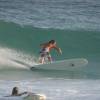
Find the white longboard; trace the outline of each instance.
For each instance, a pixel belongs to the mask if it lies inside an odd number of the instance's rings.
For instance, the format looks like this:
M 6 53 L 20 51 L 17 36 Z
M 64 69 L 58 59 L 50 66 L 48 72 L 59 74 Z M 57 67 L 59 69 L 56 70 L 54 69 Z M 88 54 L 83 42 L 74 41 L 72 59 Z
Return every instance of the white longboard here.
M 45 64 L 39 64 L 35 65 L 32 67 L 31 68 L 32 70 L 37 69 L 46 69 L 51 70 L 49 69 L 54 70 L 66 70 L 75 68 L 80 67 L 86 66 L 88 64 L 88 60 L 84 58 L 75 58 L 73 59 L 63 60 L 59 61 L 55 61 L 51 63 Z
M 28 96 L 24 97 L 24 100 L 46 100 L 46 96 L 43 94 L 31 94 L 33 93 L 29 94 Z

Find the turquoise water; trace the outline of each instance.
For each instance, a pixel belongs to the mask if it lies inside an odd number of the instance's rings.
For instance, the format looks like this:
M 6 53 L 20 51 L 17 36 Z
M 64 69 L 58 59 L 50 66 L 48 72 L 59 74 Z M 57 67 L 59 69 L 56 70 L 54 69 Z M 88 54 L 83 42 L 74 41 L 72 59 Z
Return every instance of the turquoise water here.
M 20 87 L 22 91 L 32 89 L 31 92 L 37 92 L 42 93 L 47 95 L 47 100 L 67 100 L 65 99 L 76 100 L 99 100 L 100 96 L 98 95 L 100 91 L 99 87 L 100 81 L 99 83 L 100 75 L 100 45 L 99 47 L 100 39 L 100 10 L 99 12 L 100 6 L 100 0 L 69 0 L 71 1 L 65 0 L 27 0 L 29 1 L 23 0 L 1 0 L 0 3 L 0 80 L 1 78 L 0 85 L 0 96 L 6 95 L 10 94 L 12 87 L 16 85 Z M 53 60 L 60 60 L 76 58 L 84 58 L 88 60 L 88 65 L 84 67 L 74 70 L 69 71 L 69 70 L 64 71 L 50 70 L 41 70 L 29 71 L 29 67 L 33 66 L 37 61 L 39 56 L 40 44 L 50 40 L 54 38 L 57 42 L 57 44 L 62 50 L 62 55 L 57 54 L 56 50 L 52 50 L 51 53 Z M 58 81 L 60 85 L 56 86 L 56 84 Z M 6 90 L 5 87 L 9 90 L 5 93 Z M 44 87 L 41 87 L 41 83 L 42 85 Z
M 26 26 L 22 27 L 19 25 L 12 23 L 5 22 L 1 21 L 0 38 L 1 50 L 0 48 L 1 53 L 1 63 L 2 65 L 3 59 L 5 60 L 5 66 L 8 64 L 7 60 L 11 60 L 8 62 L 15 66 L 17 66 L 16 64 L 23 64 L 22 66 L 20 65 L 18 65 L 19 67 L 24 67 L 24 64 L 28 65 L 26 66 L 33 66 L 38 59 L 39 55 L 39 51 L 40 49 L 39 44 L 49 40 L 51 39 L 55 39 L 57 42 L 58 46 L 62 49 L 63 53 L 62 55 L 56 54 L 58 53 L 54 50 L 51 51 L 52 56 L 54 60 L 60 60 L 76 58 L 86 58 L 89 62 L 89 63 L 86 68 L 85 66 L 84 68 L 79 75 L 80 78 L 80 74 L 85 74 L 85 77 L 89 78 L 89 77 L 94 79 L 100 77 L 99 70 L 99 60 L 100 56 L 99 49 L 100 51 L 99 42 L 99 32 L 95 31 L 76 31 L 66 30 L 54 29 L 50 29 L 34 28 L 30 26 Z M 3 58 L 2 57 L 3 56 L 5 56 L 5 58 Z M 84 75 L 83 76 L 84 78 Z

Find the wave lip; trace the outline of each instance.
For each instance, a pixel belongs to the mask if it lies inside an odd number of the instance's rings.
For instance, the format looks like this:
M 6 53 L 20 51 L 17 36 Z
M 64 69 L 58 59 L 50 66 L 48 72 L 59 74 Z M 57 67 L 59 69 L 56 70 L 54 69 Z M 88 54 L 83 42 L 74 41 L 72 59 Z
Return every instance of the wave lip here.
M 84 0 L 82 0 L 79 2 L 77 2 L 77 0 L 73 1 L 75 0 L 67 1 L 69 0 L 61 0 L 51 1 L 47 0 L 29 1 L 22 0 L 24 1 L 16 0 L 18 1 L 13 0 L 13 1 L 6 0 L 6 2 L 2 1 L 0 1 L 0 9 L 1 7 L 0 14 L 0 19 L 5 21 L 12 22 L 16 23 L 23 26 L 26 25 L 30 25 L 36 27 L 41 28 L 66 29 L 76 30 L 77 29 L 94 30 L 99 30 L 100 32 L 99 25 L 100 21 L 99 16 L 99 8 L 98 3 L 99 5 L 100 1 L 95 0 L 97 1 L 90 2 L 90 0 L 88 0 L 84 2 Z

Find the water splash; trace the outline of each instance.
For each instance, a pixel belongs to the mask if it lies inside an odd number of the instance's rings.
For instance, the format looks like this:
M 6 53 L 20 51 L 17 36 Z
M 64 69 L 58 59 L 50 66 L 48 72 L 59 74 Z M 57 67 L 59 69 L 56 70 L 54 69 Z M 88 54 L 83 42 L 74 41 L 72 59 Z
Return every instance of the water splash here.
M 23 52 L 16 50 L 8 48 L 0 47 L 0 69 L 4 69 L 15 68 L 19 68 L 24 69 L 22 68 L 29 69 L 29 67 L 36 64 L 36 62 L 34 60 L 35 57 L 32 57 L 31 55 L 23 53 Z

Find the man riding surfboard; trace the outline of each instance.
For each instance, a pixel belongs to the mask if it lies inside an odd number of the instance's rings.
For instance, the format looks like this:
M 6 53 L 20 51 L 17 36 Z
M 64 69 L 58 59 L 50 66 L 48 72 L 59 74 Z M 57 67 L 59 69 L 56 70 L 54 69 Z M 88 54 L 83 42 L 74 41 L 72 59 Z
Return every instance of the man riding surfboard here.
M 58 46 L 57 48 L 56 41 L 54 40 L 49 40 L 51 41 L 41 44 L 40 45 L 41 48 L 40 53 L 39 62 L 43 64 L 45 61 L 45 57 L 47 57 L 49 62 L 52 62 L 52 58 L 50 54 L 50 52 L 52 49 L 56 49 L 58 53 L 62 54 L 62 52 L 60 48 Z

